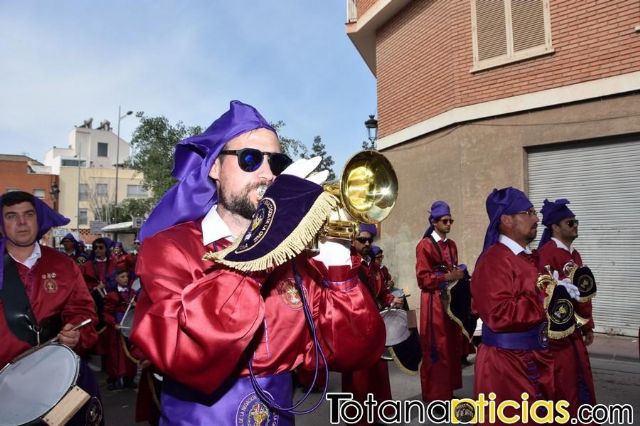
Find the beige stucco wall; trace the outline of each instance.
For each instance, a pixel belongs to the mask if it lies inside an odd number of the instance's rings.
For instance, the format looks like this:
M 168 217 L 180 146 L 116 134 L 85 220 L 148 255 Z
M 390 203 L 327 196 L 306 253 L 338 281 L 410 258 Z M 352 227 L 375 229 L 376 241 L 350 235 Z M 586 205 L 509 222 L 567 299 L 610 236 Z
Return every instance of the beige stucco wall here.
M 88 184 L 90 192 L 94 192 L 96 183 L 106 183 L 108 186 L 108 196 L 99 200 L 113 204 L 115 197 L 116 168 L 93 168 L 61 167 L 60 172 L 59 185 L 60 189 L 59 200 L 59 209 L 60 213 L 72 220 L 66 227 L 70 229 L 77 229 L 78 185 L 78 174 L 80 177 L 80 183 Z M 120 168 L 118 172 L 118 203 L 122 202 L 127 196 L 127 184 L 142 185 L 143 175 L 135 170 Z M 79 207 L 88 209 L 88 218 L 89 222 L 95 220 L 90 201 L 80 201 Z M 89 228 L 89 225 L 81 225 L 81 229 Z
M 625 134 L 640 133 L 640 94 L 597 100 L 462 124 L 448 128 L 394 147 L 383 152 L 395 168 L 399 182 L 399 195 L 395 209 L 383 225 L 379 244 L 385 251 L 385 260 L 398 286 L 407 288 L 413 296 L 408 299 L 412 308 L 420 305 L 415 276 L 415 247 L 427 227 L 427 211 L 433 201 L 443 199 L 450 204 L 455 221 L 450 237 L 458 243 L 460 263 L 467 263 L 472 270 L 482 245 L 487 224 L 485 206 L 486 197 L 493 188 L 512 186 L 527 190 L 526 161 L 527 148 L 548 144 L 579 141 Z

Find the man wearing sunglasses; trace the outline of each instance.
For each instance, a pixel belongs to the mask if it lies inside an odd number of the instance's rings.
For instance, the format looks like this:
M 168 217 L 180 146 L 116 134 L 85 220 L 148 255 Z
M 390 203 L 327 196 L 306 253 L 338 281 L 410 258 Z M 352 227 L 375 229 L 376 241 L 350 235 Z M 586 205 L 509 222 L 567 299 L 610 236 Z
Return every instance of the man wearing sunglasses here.
M 588 354 L 586 346 L 590 345 L 594 338 L 591 299 L 581 302 L 571 299 L 573 306 L 576 313 L 583 318 L 588 319 L 588 323 L 576 330 L 571 334 L 561 339 L 554 339 L 550 341 L 550 348 L 554 356 L 554 378 L 556 385 L 556 400 L 566 400 L 571 403 L 569 410 L 573 418 L 580 404 L 596 404 L 592 373 Z M 552 202 L 545 198 L 541 211 L 543 215 L 542 222 L 545 228 L 538 247 L 541 266 L 557 272 L 560 280 L 567 278 L 567 273 L 573 268 L 583 266 L 581 254 L 573 247 L 573 243 L 578 236 L 578 220 L 568 206 L 570 200 L 564 199 L 558 199 Z
M 527 246 L 535 239 L 539 220 L 531 202 L 523 192 L 512 187 L 493 190 L 485 200 L 489 223 L 485 236 L 483 250 L 476 263 L 471 284 L 472 305 L 482 321 L 482 343 L 478 348 L 475 364 L 474 389 L 476 396 L 483 394 L 485 398 L 491 393 L 495 394 L 496 406 L 507 400 L 521 401 L 523 393 L 527 393 L 530 406 L 537 400 L 554 400 L 553 357 L 548 349 L 547 326 L 547 317 L 544 305 L 545 292 L 537 287 L 539 272 L 537 256 Z M 512 409 L 504 411 L 508 417 L 521 413 Z M 485 409 L 485 420 L 488 413 Z
M 447 314 L 441 296 L 449 284 L 464 278 L 466 267 L 458 264 L 457 246 L 454 241 L 447 237 L 453 223 L 449 205 L 443 201 L 436 201 L 430 206 L 429 225 L 421 240 L 416 247 L 416 272 L 418 285 L 421 289 L 420 326 L 420 337 L 423 356 L 420 374 L 423 401 L 446 400 L 453 398 L 453 391 L 462 387 L 461 347 L 462 335 L 459 327 Z
M 260 199 L 282 171 L 304 178 L 318 165 L 311 160 L 300 160 L 286 168 L 292 161 L 282 154 L 276 132 L 254 107 L 234 100 L 229 109 L 202 134 L 182 140 L 176 147 L 173 175 L 179 180 L 161 199 L 140 231 L 142 244 L 136 267 L 142 286 L 136 310 L 131 340 L 164 375 L 161 398 L 162 425 L 210 424 L 223 425 L 248 424 L 252 414 L 261 420 L 251 419 L 251 423 L 290 425 L 294 422 L 291 408 L 274 410 L 259 389 L 263 389 L 282 407 L 292 407 L 292 372 L 296 367 L 315 372 L 318 357 L 314 350 L 318 341 L 331 368 L 340 371 L 371 364 L 382 352 L 384 344 L 383 324 L 374 304 L 359 280 L 348 247 L 332 241 L 320 244 L 320 256 L 312 259 L 303 254 L 271 270 L 258 273 L 242 273 L 202 258 L 206 253 L 221 251 L 241 236 L 243 244 L 259 224 L 274 223 L 262 221 L 265 210 L 256 211 Z M 280 206 L 277 196 L 288 197 L 287 187 L 278 186 L 278 191 L 266 192 L 264 206 Z M 315 328 L 307 327 L 306 314 L 314 322 Z M 303 285 L 304 298 L 297 290 Z

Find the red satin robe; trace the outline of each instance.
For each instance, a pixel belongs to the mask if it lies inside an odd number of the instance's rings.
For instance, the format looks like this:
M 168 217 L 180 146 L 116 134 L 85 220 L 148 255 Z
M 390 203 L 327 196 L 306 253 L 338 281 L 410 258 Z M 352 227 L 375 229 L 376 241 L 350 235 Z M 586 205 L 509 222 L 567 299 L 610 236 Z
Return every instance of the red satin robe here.
M 123 253 L 119 255 L 112 254 L 110 260 L 110 264 L 113 264 L 113 270 L 120 270 L 133 271 L 135 266 L 135 257 L 127 253 Z
M 300 365 L 311 371 L 315 362 L 313 346 L 303 313 L 300 295 L 295 288 L 291 261 L 267 275 L 240 273 L 202 260 L 202 256 L 214 246 L 203 247 L 201 225 L 199 221 L 176 225 L 145 240 L 138 258 L 136 273 L 140 276 L 143 287 L 136 309 L 135 325 L 131 339 L 157 368 L 174 379 L 201 392 L 211 393 L 232 375 L 248 376 L 247 359 L 253 355 L 253 372 L 258 376 L 291 371 Z M 346 371 L 372 364 L 381 356 L 384 344 L 384 326 L 371 297 L 357 278 L 357 267 L 331 267 L 329 271 L 320 263 L 301 255 L 295 261 L 312 314 L 322 348 L 332 371 Z M 227 245 L 221 241 L 215 246 Z
M 118 322 L 118 317 L 125 313 L 129 305 L 130 300 L 135 297 L 135 292 L 131 289 L 121 292 L 116 289 L 115 291 L 108 293 L 105 298 L 104 315 L 104 321 L 106 325 L 106 329 L 102 334 L 105 340 L 106 373 L 110 379 L 125 378 L 131 378 L 135 377 L 137 370 L 137 364 L 126 355 L 125 350 L 129 350 L 123 346 L 127 344 L 115 326 Z
M 423 238 L 416 247 L 416 272 L 418 285 L 421 290 L 420 327 L 420 337 L 422 353 L 422 362 L 420 370 L 422 397 L 424 401 L 445 400 L 453 398 L 453 391 L 462 387 L 461 346 L 461 332 L 459 326 L 452 320 L 448 316 L 440 298 L 440 290 L 448 283 L 443 279 L 445 272 L 437 269 L 438 265 L 445 264 L 450 271 L 458 263 L 457 248 L 455 242 L 450 239 L 438 242 L 442 258 L 430 238 Z
M 82 272 L 87 285 L 90 291 L 94 290 L 101 281 L 105 286 L 109 284 L 109 280 L 112 274 L 115 270 L 115 265 L 111 260 L 102 262 L 87 260 L 81 267 Z
M 20 263 L 16 263 L 21 280 L 25 285 L 34 315 L 38 321 L 58 313 L 62 314 L 62 324 L 78 324 L 87 319 L 91 319 L 94 323 L 84 327 L 80 331 L 80 339 L 74 350 L 82 355 L 96 343 L 97 335 L 94 326 L 97 320 L 94 303 L 87 289 L 79 269 L 73 260 L 63 253 L 45 246 L 41 246 L 42 256 L 30 270 Z M 17 338 L 9 329 L 5 319 L 4 307 L 0 304 L 0 368 L 21 353 L 30 348 L 29 344 Z
M 378 356 L 377 361 L 369 367 L 342 373 L 342 391 L 352 393 L 356 401 L 363 403 L 366 399 L 366 395 L 369 393 L 373 394 L 375 401 L 380 402 L 392 399 L 387 361 Z M 352 249 L 352 263 L 355 265 L 360 264 L 360 277 L 367 287 L 370 295 L 380 307 L 386 307 L 391 305 L 395 298 L 385 284 L 385 278 L 380 266 L 374 262 L 367 264 L 362 262 L 362 258 Z M 364 419 L 359 424 L 367 424 Z
M 516 255 L 504 244 L 496 243 L 482 254 L 476 265 L 471 283 L 472 305 L 485 325 L 495 332 L 520 332 L 528 330 L 546 320 L 546 316 L 543 305 L 544 293 L 536 287 L 538 268 L 535 258 L 530 258 L 522 254 Z M 528 392 L 530 404 L 536 400 L 552 400 L 554 395 L 553 356 L 550 350 L 508 350 L 481 344 L 478 349 L 475 366 L 474 389 L 475 394 L 483 393 L 488 401 L 490 392 L 496 393 L 496 404 L 506 400 L 520 401 L 522 392 Z M 507 408 L 506 413 L 510 416 L 514 414 L 513 410 Z
M 555 378 L 555 400 L 566 400 L 571 403 L 569 410 L 572 417 L 576 416 L 578 407 L 584 403 L 596 405 L 595 390 L 588 352 L 580 330 L 576 330 L 573 334 L 559 340 L 550 339 L 550 346 L 555 362 L 554 374 Z M 559 280 L 566 277 L 564 268 L 567 263 L 572 262 L 579 266 L 583 265 L 580 253 L 576 249 L 571 253 L 563 248 L 557 246 L 556 241 L 550 240 L 539 250 L 539 260 L 541 268 L 547 266 L 559 273 Z M 592 332 L 594 325 L 592 317 L 592 304 L 590 300 L 582 303 L 572 300 L 575 311 L 584 318 L 588 318 L 589 322 L 583 327 Z

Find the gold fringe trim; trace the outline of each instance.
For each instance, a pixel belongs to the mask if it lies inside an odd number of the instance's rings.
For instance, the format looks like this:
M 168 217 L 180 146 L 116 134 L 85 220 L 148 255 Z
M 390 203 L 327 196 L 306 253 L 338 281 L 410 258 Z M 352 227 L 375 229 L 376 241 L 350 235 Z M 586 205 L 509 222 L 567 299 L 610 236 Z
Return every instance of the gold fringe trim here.
M 559 331 L 551 331 L 551 319 L 548 312 L 548 308 L 552 298 L 553 293 L 557 284 L 556 280 L 551 275 L 542 275 L 538 277 L 537 286 L 545 291 L 545 297 L 543 305 L 546 317 L 547 317 L 547 334 L 550 339 L 559 340 L 572 334 L 575 330 L 575 324 L 573 325 L 567 330 L 561 332 Z
M 596 295 L 596 293 L 594 293 L 588 296 L 578 298 L 578 302 L 583 303 L 587 302 L 594 298 Z
M 415 376 L 419 374 L 421 366 L 423 361 L 421 360 L 418 366 L 418 370 L 417 371 L 413 371 L 405 367 L 399 360 L 393 348 L 394 347 L 388 347 L 388 349 L 396 366 L 404 373 L 408 375 Z
M 450 319 L 456 323 L 460 328 L 464 336 L 471 342 L 473 336 L 469 336 L 469 334 L 462 323 L 462 321 L 452 312 L 450 308 L 451 296 L 451 290 L 456 284 L 457 286 L 458 280 L 452 285 L 446 287 L 446 295 L 447 299 L 445 304 L 446 308 L 446 313 Z
M 225 256 L 236 249 L 242 240 L 239 237 L 232 245 L 221 251 L 217 252 L 209 252 L 204 255 L 202 259 L 217 262 L 243 272 L 258 271 L 263 271 L 273 267 L 278 266 L 293 258 L 303 251 L 313 240 L 327 220 L 331 211 L 338 206 L 338 199 L 327 192 L 322 192 L 315 201 L 310 209 L 292 232 L 276 248 L 266 255 L 251 261 L 243 262 L 224 260 Z

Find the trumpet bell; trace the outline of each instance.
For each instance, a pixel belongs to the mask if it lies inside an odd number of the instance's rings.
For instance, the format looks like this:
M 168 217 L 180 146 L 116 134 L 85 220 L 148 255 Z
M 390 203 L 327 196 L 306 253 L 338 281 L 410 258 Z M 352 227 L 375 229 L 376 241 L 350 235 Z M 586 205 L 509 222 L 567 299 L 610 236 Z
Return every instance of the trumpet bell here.
M 347 162 L 340 183 L 339 191 L 346 211 L 357 221 L 372 224 L 381 222 L 388 216 L 395 205 L 398 192 L 398 183 L 396 174 L 389 161 L 381 154 L 375 151 L 367 150 L 358 153 Z

